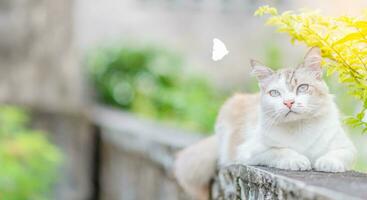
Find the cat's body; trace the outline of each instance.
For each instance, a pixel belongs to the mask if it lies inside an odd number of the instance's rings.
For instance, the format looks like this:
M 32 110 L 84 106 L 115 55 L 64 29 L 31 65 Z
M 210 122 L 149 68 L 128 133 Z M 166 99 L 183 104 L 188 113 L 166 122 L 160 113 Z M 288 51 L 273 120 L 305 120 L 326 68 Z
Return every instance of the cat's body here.
M 353 161 L 354 147 L 344 132 L 338 118 L 339 115 L 334 103 L 331 103 L 324 114 L 310 119 L 306 119 L 301 122 L 292 122 L 278 125 L 264 126 L 259 112 L 260 108 L 259 95 L 237 94 L 226 102 L 220 112 L 216 127 L 216 131 L 219 143 L 218 145 L 219 153 L 218 161 L 220 166 L 236 163 L 252 165 L 264 165 L 278 168 L 296 170 L 309 170 L 312 168 L 319 171 L 338 172 L 344 171 L 349 168 Z M 332 158 L 340 161 L 331 161 L 324 166 L 318 159 L 338 148 L 338 154 Z M 241 117 L 235 116 L 238 113 L 242 113 Z
M 216 134 L 207 139 L 185 149 L 179 153 L 175 166 L 175 173 L 178 180 L 185 190 L 197 199 L 207 199 L 209 182 L 214 174 L 217 165 L 224 166 L 235 163 L 251 165 L 261 165 L 291 170 L 312 170 L 331 172 L 342 172 L 349 169 L 353 161 L 356 150 L 344 131 L 340 122 L 338 110 L 328 89 L 321 77 L 321 57 L 318 49 L 313 49 L 308 53 L 302 66 L 292 69 L 286 69 L 274 72 L 268 68 L 253 62 L 253 74 L 258 78 L 261 89 L 260 94 L 238 94 L 229 99 L 222 107 L 218 116 L 215 128 Z

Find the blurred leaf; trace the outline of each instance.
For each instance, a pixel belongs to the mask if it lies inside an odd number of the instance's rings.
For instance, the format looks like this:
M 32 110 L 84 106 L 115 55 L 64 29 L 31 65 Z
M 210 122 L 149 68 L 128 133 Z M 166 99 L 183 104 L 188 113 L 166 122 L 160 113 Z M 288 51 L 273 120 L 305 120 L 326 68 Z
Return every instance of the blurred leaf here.
M 213 128 L 217 111 L 224 99 L 224 95 L 218 94 L 205 78 L 185 73 L 182 66 L 183 60 L 181 57 L 171 51 L 151 46 L 141 46 L 117 45 L 119 46 L 101 48 L 91 52 L 88 57 L 87 62 L 89 69 L 90 78 L 94 85 L 99 99 L 104 103 L 134 112 L 140 115 L 153 118 L 171 123 L 175 125 L 196 131 L 207 133 L 211 132 Z
M 37 199 L 46 199 L 50 194 L 52 188 L 52 184 L 56 177 L 56 169 L 61 160 L 61 155 L 58 149 L 48 142 L 43 132 L 32 130 L 27 127 L 29 119 L 28 115 L 21 109 L 11 106 L 0 106 L 0 164 L 0 198 L 10 200 Z

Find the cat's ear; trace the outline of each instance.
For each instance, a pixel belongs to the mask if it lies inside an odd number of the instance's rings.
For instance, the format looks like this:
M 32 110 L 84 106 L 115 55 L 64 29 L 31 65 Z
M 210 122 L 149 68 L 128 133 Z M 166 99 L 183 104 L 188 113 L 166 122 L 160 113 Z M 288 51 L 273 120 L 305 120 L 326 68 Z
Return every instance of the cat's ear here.
M 318 80 L 321 80 L 322 78 L 322 70 L 321 63 L 322 59 L 321 54 L 321 50 L 317 47 L 312 47 L 306 54 L 306 55 L 304 59 L 304 63 L 303 67 L 311 72 L 315 75 Z
M 261 63 L 255 60 L 252 60 L 251 58 L 250 63 L 252 68 L 251 73 L 251 75 L 256 77 L 260 83 L 261 82 L 262 82 L 268 78 L 275 73 L 274 72 L 274 71 L 268 67 Z

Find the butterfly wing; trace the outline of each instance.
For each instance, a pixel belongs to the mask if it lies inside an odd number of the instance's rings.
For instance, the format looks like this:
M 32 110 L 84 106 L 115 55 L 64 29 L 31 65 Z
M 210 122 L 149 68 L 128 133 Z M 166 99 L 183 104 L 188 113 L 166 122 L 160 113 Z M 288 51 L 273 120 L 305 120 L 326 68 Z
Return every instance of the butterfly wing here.
M 212 59 L 215 61 L 221 60 L 224 56 L 228 54 L 229 52 L 226 47 L 224 43 L 220 40 L 216 38 L 213 39 L 213 44 Z

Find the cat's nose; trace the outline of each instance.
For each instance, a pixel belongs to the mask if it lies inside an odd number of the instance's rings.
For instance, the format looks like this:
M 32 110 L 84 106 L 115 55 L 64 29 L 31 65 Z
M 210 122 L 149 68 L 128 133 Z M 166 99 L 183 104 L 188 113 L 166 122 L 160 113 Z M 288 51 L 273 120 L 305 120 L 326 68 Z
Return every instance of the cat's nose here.
M 295 102 L 294 100 L 285 100 L 284 99 L 283 104 L 289 108 L 290 109 Z

